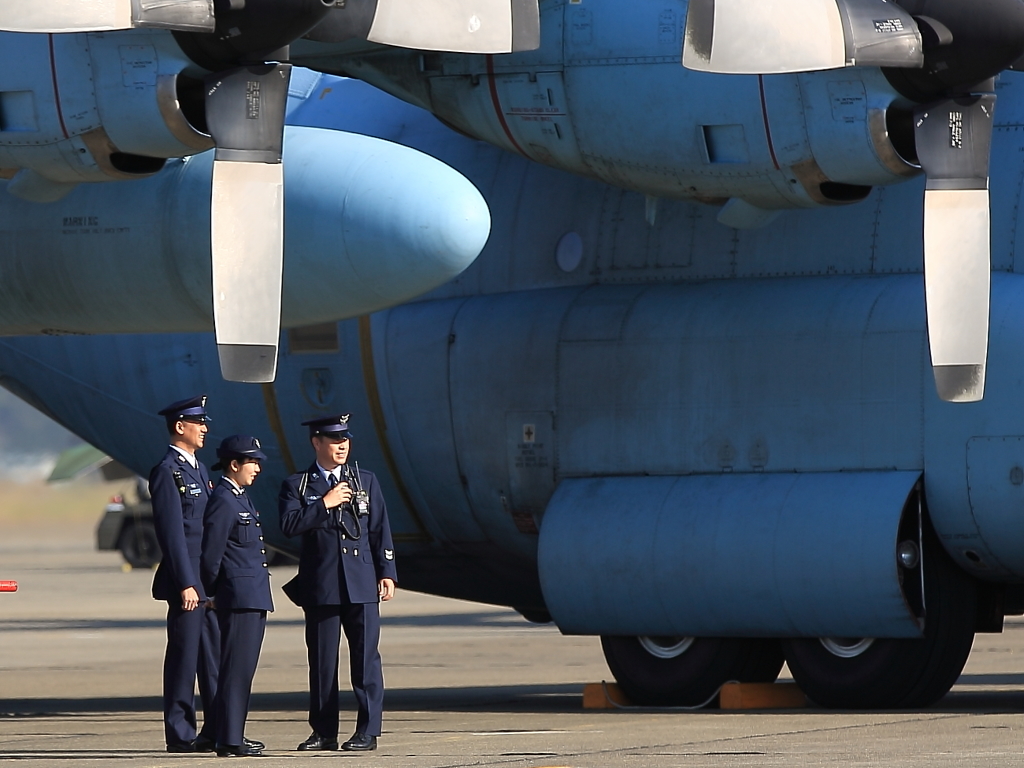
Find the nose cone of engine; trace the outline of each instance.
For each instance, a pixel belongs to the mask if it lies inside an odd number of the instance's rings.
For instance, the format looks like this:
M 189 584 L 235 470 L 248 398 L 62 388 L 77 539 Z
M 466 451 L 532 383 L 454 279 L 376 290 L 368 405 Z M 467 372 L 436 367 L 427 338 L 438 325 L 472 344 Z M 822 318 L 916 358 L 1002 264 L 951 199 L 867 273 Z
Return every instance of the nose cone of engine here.
M 491 222 L 487 204 L 473 184 L 455 170 L 433 158 L 410 148 L 366 136 L 300 127 L 288 127 L 285 142 L 285 266 L 282 319 L 285 326 L 298 326 L 338 320 L 380 310 L 420 296 L 457 276 L 475 260 L 488 240 Z

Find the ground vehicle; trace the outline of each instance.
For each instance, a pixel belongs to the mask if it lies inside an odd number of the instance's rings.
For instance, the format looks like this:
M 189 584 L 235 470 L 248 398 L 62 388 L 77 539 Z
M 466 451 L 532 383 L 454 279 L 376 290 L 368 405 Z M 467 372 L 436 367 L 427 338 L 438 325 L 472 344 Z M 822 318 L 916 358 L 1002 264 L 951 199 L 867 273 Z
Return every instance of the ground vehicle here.
M 146 481 L 138 476 L 136 483 L 137 500 L 133 503 L 120 495 L 113 497 L 105 509 L 96 531 L 98 550 L 119 550 L 128 564 L 134 568 L 149 568 L 155 566 L 161 560 L 161 551 L 156 535 L 151 504 Z

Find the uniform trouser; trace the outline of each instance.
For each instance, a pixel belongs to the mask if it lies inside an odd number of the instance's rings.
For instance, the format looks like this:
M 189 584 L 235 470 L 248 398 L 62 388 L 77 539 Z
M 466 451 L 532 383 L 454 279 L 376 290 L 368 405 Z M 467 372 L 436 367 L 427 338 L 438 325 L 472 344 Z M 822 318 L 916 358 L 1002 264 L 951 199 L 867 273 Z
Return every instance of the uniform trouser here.
M 314 731 L 326 738 L 337 739 L 339 723 L 339 659 L 340 627 L 344 629 L 349 648 L 351 683 L 358 707 L 356 731 L 368 735 L 379 736 L 381 732 L 384 683 L 378 645 L 380 630 L 379 603 L 314 606 L 305 609 L 305 635 L 309 664 L 310 700 L 309 723 Z
M 204 715 L 202 735 L 212 740 L 215 736 L 216 721 L 214 703 L 217 687 L 220 646 L 220 631 L 215 612 L 201 606 L 193 611 L 184 611 L 178 601 L 168 601 L 167 628 L 167 643 L 163 672 L 163 694 L 165 737 L 167 745 L 180 745 L 191 742 L 196 736 L 195 689 L 197 674 Z
M 266 627 L 267 612 L 260 610 L 222 610 L 216 612 L 219 621 L 221 636 L 219 675 L 215 708 L 216 716 L 216 744 L 223 746 L 239 746 L 243 743 L 244 729 L 248 711 L 253 678 L 256 671 Z

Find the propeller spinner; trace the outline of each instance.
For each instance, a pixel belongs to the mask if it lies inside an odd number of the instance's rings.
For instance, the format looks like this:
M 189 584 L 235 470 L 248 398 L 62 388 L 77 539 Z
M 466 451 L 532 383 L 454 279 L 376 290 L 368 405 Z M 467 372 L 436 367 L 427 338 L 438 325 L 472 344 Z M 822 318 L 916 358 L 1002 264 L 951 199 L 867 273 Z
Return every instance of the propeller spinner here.
M 915 137 L 918 159 L 927 179 L 924 203 L 924 260 L 927 315 L 932 365 L 939 397 L 951 402 L 974 402 L 983 398 L 988 345 L 990 277 L 990 233 L 989 162 L 995 102 L 991 78 L 1024 56 L 1024 3 L 1014 0 L 907 0 L 900 5 L 882 0 L 690 0 L 682 64 L 693 70 L 730 74 L 770 74 L 858 66 L 880 66 L 900 94 L 922 105 L 915 111 Z
M 345 13 L 346 3 L 333 0 L 4 0 L 0 5 L 0 30 L 42 33 L 105 31 L 144 27 L 172 29 L 181 48 L 195 63 L 215 73 L 206 78 L 205 109 L 208 130 L 216 145 L 211 202 L 211 234 L 214 320 L 222 374 L 229 381 L 272 382 L 276 375 L 283 268 L 284 212 L 282 146 L 289 77 L 288 46 L 332 15 Z M 348 18 L 367 17 L 371 22 L 364 37 L 382 44 L 455 52 L 500 53 L 539 47 L 539 0 L 348 0 L 360 12 Z

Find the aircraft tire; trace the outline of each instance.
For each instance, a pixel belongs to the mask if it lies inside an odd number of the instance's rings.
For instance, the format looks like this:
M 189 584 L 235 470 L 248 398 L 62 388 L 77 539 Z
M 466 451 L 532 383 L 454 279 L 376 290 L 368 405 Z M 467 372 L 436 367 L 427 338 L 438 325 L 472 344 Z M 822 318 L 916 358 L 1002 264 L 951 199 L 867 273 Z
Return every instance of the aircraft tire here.
M 973 580 L 956 566 L 932 535 L 925 542 L 925 594 L 927 610 L 924 638 L 917 640 L 883 639 L 862 642 L 863 650 L 858 652 L 854 640 L 844 641 L 853 654 L 845 658 L 830 651 L 821 639 L 789 639 L 782 642 L 786 660 L 795 680 L 811 700 L 824 707 L 851 709 L 921 708 L 933 704 L 948 692 L 961 673 L 971 650 L 976 622 L 976 586 Z
M 748 645 L 748 655 L 746 660 L 734 676 L 736 681 L 747 683 L 768 683 L 775 682 L 785 663 L 784 655 L 780 641 L 776 639 L 744 640 Z
M 126 522 L 118 539 L 118 547 L 126 562 L 134 568 L 151 568 L 161 560 L 161 553 L 153 522 L 146 520 Z
M 602 648 L 609 667 L 617 682 L 632 703 L 644 706 L 681 706 L 698 707 L 711 703 L 722 684 L 734 680 L 744 682 L 770 682 L 776 679 L 784 661 L 779 643 L 775 640 L 712 638 L 642 638 L 626 636 L 601 636 Z

